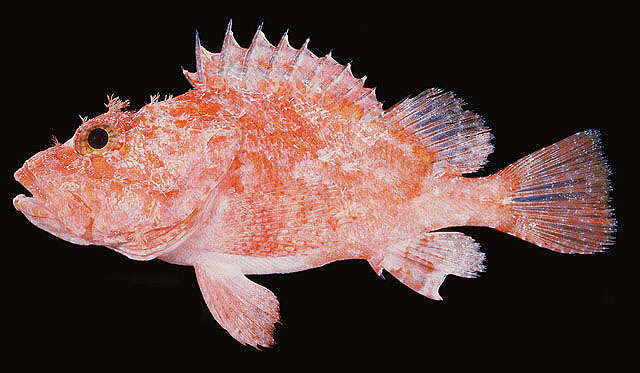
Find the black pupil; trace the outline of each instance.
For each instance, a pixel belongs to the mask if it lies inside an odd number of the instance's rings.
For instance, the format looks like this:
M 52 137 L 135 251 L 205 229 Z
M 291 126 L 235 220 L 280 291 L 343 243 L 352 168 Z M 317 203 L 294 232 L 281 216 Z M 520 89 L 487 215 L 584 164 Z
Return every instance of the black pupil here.
M 88 143 L 91 147 L 95 149 L 99 149 L 103 148 L 107 145 L 108 141 L 108 133 L 104 129 L 100 128 L 92 129 L 87 138 Z

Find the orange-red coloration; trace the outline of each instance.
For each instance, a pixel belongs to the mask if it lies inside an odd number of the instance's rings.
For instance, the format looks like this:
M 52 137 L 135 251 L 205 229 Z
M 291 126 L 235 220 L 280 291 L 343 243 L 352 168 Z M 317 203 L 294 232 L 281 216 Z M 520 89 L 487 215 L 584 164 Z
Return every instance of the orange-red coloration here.
M 274 323 L 278 320 L 278 303 L 272 292 L 248 280 L 244 274 L 293 272 L 315 267 L 340 259 L 367 259 L 377 273 L 387 270 L 412 289 L 432 299 L 441 299 L 437 290 L 447 274 L 473 278 L 484 269 L 478 243 L 459 232 L 432 232 L 447 227 L 470 225 L 493 227 L 556 251 L 590 253 L 611 246 L 615 222 L 608 206 L 608 172 L 595 131 L 582 132 L 524 158 L 496 175 L 470 179 L 461 175 L 481 169 L 492 149 L 491 136 L 480 117 L 464 109 L 453 94 L 432 89 L 384 111 L 373 90 L 364 87 L 364 79 L 354 79 L 349 66 L 340 65 L 330 55 L 319 59 L 304 46 L 297 50 L 289 46 L 286 35 L 273 47 L 259 29 L 249 49 L 238 47 L 229 28 L 220 53 L 213 54 L 196 45 L 197 72 L 185 73 L 194 88 L 179 97 L 153 101 L 136 112 L 125 110 L 127 103 L 110 98 L 107 113 L 83 122 L 72 139 L 34 155 L 14 175 L 34 196 L 16 196 L 13 204 L 34 224 L 72 243 L 104 245 L 136 260 L 160 259 L 173 263 L 194 266 L 205 300 L 214 317 L 238 341 L 256 346 L 273 344 Z M 110 133 L 106 147 L 94 150 L 87 139 L 95 127 Z

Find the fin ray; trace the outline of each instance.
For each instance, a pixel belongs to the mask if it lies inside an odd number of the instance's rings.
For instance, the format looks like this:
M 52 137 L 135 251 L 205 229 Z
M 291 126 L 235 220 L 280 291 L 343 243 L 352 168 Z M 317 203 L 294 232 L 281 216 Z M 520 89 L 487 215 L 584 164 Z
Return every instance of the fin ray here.
M 478 171 L 487 161 L 488 156 L 493 150 L 493 146 L 490 142 L 492 137 L 482 118 L 470 111 L 463 110 L 463 101 L 455 97 L 453 93 L 437 89 L 430 89 L 414 97 L 403 100 L 385 112 L 388 121 L 419 137 L 428 152 L 432 153 L 434 157 L 434 168 L 437 172 L 458 175 Z
M 262 76 L 267 75 L 270 68 L 270 62 L 271 58 L 274 53 L 275 47 L 271 45 L 262 31 L 262 25 L 260 25 L 254 37 L 250 46 L 246 51 L 242 61 L 243 69 L 243 74 L 244 76 L 253 74 Z
M 427 234 L 417 242 L 402 243 L 385 251 L 381 264 L 372 264 L 374 269 L 382 267 L 391 273 L 403 283 L 415 291 L 434 300 L 441 300 L 438 290 L 447 274 L 451 274 L 462 277 L 476 277 L 478 273 L 484 270 L 483 262 L 484 254 L 478 250 L 479 246 L 472 238 L 459 232 L 433 232 Z
M 531 154 L 523 158 L 499 172 L 500 176 L 509 182 L 513 190 L 509 198 L 508 206 L 514 218 L 510 226 L 498 227 L 499 229 L 540 246 L 554 251 L 566 253 L 592 253 L 605 250 L 607 246 L 612 245 L 616 223 L 609 205 L 609 186 L 608 177 L 610 173 L 603 155 L 598 131 L 585 131 L 574 135 Z
M 279 307 L 277 299 L 271 291 L 251 281 L 241 273 L 235 270 L 204 261 L 195 266 L 197 279 L 207 306 L 215 319 L 230 335 L 243 344 L 248 344 L 254 347 L 261 346 L 271 346 L 274 342 L 273 336 L 275 329 L 275 325 L 279 320 Z

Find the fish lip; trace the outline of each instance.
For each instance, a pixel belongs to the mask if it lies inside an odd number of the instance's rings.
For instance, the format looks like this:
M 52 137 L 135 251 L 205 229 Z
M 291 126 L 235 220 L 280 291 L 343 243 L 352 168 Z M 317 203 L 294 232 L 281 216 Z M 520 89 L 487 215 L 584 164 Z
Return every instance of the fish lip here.
M 50 214 L 50 212 L 46 207 L 42 200 L 38 198 L 39 190 L 37 186 L 35 177 L 28 167 L 26 163 L 14 173 L 14 179 L 20 183 L 32 196 L 28 196 L 24 194 L 18 194 L 13 200 L 14 208 L 26 215 L 33 215 L 34 207 L 37 207 L 40 211 L 44 211 Z
M 14 172 L 14 179 L 20 183 L 26 189 L 32 194 L 34 194 L 34 190 L 37 189 L 35 182 L 35 178 L 33 174 L 29 169 L 26 163 L 20 168 Z
M 47 206 L 47 198 L 45 194 L 41 192 L 36 178 L 29 168 L 26 162 L 25 165 L 14 173 L 14 179 L 26 188 L 34 196 L 27 196 L 24 194 L 19 194 L 13 198 L 13 202 L 14 208 L 25 216 L 35 226 L 60 238 L 73 243 L 83 245 L 88 245 L 92 243 L 84 237 L 78 237 L 65 225 L 63 220 L 59 217 L 54 208 Z
M 68 236 L 67 231 L 58 217 L 46 204 L 38 187 L 36 178 L 25 162 L 25 165 L 14 173 L 14 179 L 24 186 L 34 196 L 28 196 L 24 194 L 19 194 L 13 198 L 13 204 L 15 209 L 21 213 L 34 225 L 58 237 L 64 237 Z
M 13 204 L 15 209 L 20 212 L 27 216 L 36 218 L 41 216 L 35 213 L 36 207 L 43 211 L 49 212 L 48 211 L 42 202 L 35 197 L 30 197 L 23 194 L 20 194 L 13 198 Z

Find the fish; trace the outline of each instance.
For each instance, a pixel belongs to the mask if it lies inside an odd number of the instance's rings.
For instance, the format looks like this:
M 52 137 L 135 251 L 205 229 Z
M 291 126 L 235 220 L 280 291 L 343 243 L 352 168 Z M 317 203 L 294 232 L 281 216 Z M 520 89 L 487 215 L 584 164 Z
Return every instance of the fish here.
M 352 258 L 367 261 L 377 275 L 388 273 L 420 295 L 440 301 L 439 289 L 448 274 L 471 279 L 485 271 L 484 255 L 475 239 L 452 228 L 464 226 L 489 227 L 558 253 L 593 254 L 613 247 L 617 223 L 610 205 L 610 172 L 598 130 L 585 130 L 541 149 L 486 177 L 468 176 L 483 168 L 493 150 L 491 134 L 482 117 L 464 108 L 463 99 L 437 87 L 409 97 L 384 110 L 373 88 L 365 87 L 366 76 L 355 78 L 350 64 L 339 64 L 330 53 L 320 58 L 310 51 L 308 38 L 298 50 L 289 45 L 287 30 L 276 45 L 269 43 L 260 25 L 247 49 L 237 44 L 229 21 L 220 52 L 214 54 L 203 47 L 196 31 L 194 72 L 181 69 L 192 88 L 177 97 L 154 97 L 138 110 L 130 110 L 128 101 L 108 95 L 105 112 L 91 119 L 83 117 L 72 138 L 32 155 L 13 176 L 32 196 L 19 194 L 12 203 L 33 225 L 73 244 L 104 246 L 136 261 L 158 260 L 192 267 L 206 305 L 214 319 L 238 342 L 257 348 L 274 346 L 274 332 L 280 319 L 279 301 L 272 291 L 249 279 L 248 275 L 297 272 Z

